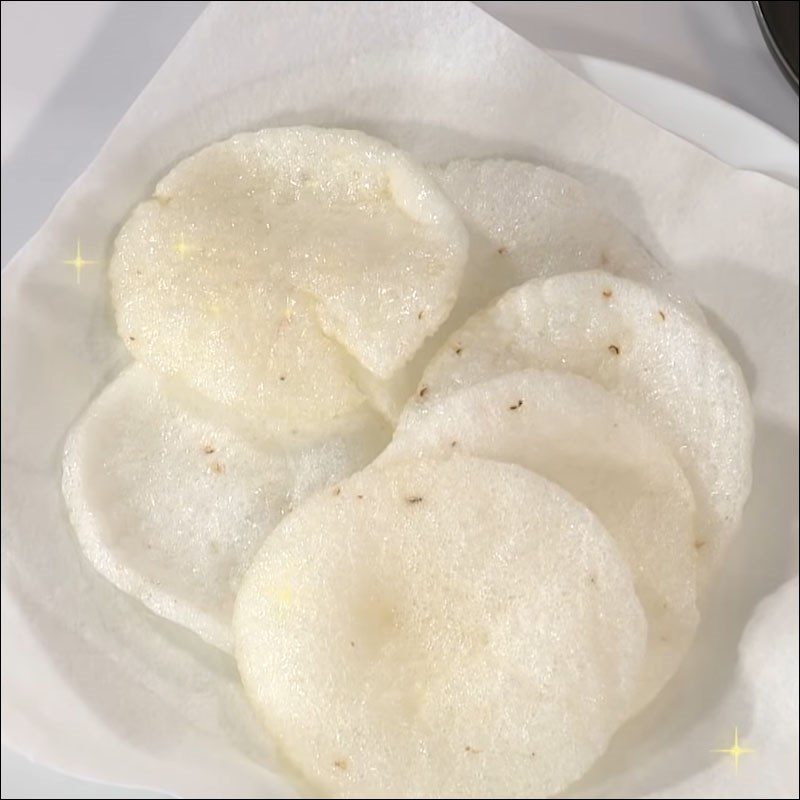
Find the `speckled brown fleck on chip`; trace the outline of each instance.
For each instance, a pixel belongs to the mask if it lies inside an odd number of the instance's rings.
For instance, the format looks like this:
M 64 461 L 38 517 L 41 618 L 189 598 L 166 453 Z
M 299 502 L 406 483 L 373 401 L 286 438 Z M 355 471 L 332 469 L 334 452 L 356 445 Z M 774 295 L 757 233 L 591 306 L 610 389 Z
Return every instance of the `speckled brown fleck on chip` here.
M 452 449 L 453 448 L 454 448 L 458 445 L 458 441 L 457 440 L 453 440 L 450 445 Z
M 706 541 L 696 540 L 694 543 L 694 548 L 698 551 L 702 549 L 706 546 Z
M 456 355 L 460 355 L 463 351 L 463 349 L 461 346 L 457 346 L 453 348 Z
M 280 375 L 279 378 L 280 381 L 282 382 L 286 380 L 286 376 L 284 375 Z
M 608 348 L 609 352 L 617 356 L 620 352 L 620 348 L 616 345 L 612 344 L 608 346 Z
M 663 310 L 659 310 L 658 313 L 659 317 L 663 322 L 666 318 L 665 312 Z
M 342 758 L 338 758 L 333 763 L 335 768 L 342 770 L 346 770 L 348 766 L 346 759 Z
M 417 495 L 406 496 L 406 502 L 412 505 L 417 504 L 422 502 L 423 498 L 424 497 Z
M 602 296 L 607 299 L 612 297 L 614 292 L 610 289 L 604 289 L 602 292 Z
M 507 248 L 504 246 L 502 246 L 497 249 L 497 253 L 501 255 L 503 255 L 507 252 Z
M 338 486 L 333 488 L 332 492 L 333 496 L 339 496 L 341 493 L 341 487 Z
M 426 395 L 428 391 L 428 386 L 424 386 L 419 389 L 418 395 L 421 399 L 422 398 Z
M 419 311 L 417 316 L 418 320 L 422 320 L 424 318 L 425 312 L 426 311 L 423 310 Z
M 216 474 L 225 474 L 225 468 L 224 464 L 223 464 L 218 461 L 214 461 L 211 465 L 211 470 Z
M 511 405 L 508 407 L 510 411 L 514 411 L 519 409 L 523 404 L 523 400 L 521 399 L 516 402 L 516 403 Z
M 209 455 L 214 453 L 216 449 L 212 446 L 207 444 L 205 445 L 204 445 L 202 449 L 205 454 Z

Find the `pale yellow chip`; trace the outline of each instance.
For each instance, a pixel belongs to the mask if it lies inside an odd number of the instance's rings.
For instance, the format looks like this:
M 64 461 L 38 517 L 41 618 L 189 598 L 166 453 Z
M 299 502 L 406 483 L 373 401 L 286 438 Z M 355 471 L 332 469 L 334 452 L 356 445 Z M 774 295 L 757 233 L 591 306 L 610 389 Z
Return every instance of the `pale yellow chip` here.
M 229 651 L 232 644 L 231 617 L 234 598 L 241 576 L 255 551 L 285 514 L 309 493 L 364 466 L 378 453 L 388 439 L 388 430 L 376 413 L 365 409 L 329 425 L 313 436 L 259 437 L 230 425 L 224 414 L 198 401 L 184 387 L 159 377 L 138 363 L 125 371 L 95 400 L 68 436 L 63 465 L 63 491 L 78 542 L 92 565 L 120 589 L 136 597 L 155 613 L 189 628 L 210 643 Z
M 353 358 L 372 373 L 387 379 L 406 362 L 448 315 L 455 300 L 467 255 L 467 234 L 455 211 L 425 170 L 388 144 L 359 132 L 306 128 L 273 129 L 240 135 L 209 147 L 182 162 L 159 183 L 153 198 L 138 207 L 121 230 L 109 270 L 119 333 L 135 357 L 164 373 L 178 375 L 208 397 L 264 424 L 309 427 L 354 409 L 364 398 L 354 381 Z
M 234 616 L 237 662 L 247 693 L 285 757 L 318 792 L 353 797 L 544 797 L 559 791 L 589 769 L 627 713 L 639 680 L 647 627 L 627 566 L 615 543 L 594 516 L 562 488 L 517 466 L 455 456 L 448 461 L 424 460 L 373 467 L 312 498 L 287 517 L 266 542 L 245 577 L 237 597 Z

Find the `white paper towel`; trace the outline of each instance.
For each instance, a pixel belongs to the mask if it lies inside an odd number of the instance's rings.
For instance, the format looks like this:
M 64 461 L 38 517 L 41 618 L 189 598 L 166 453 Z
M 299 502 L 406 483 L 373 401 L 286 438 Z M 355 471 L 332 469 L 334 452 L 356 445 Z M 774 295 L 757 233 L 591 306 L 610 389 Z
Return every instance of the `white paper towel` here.
M 541 161 L 589 182 L 662 261 L 687 280 L 746 373 L 757 412 L 755 485 L 741 534 L 708 601 L 699 640 L 682 672 L 647 713 L 620 732 L 607 755 L 571 794 L 575 796 L 731 797 L 796 796 L 798 768 L 797 603 L 798 196 L 796 190 L 760 175 L 733 170 L 612 101 L 468 3 L 228 3 L 210 6 L 120 123 L 95 161 L 59 203 L 49 220 L 3 273 L 2 525 L 3 536 L 3 740 L 42 761 L 96 779 L 153 787 L 189 797 L 285 797 L 287 784 L 275 774 L 273 754 L 246 707 L 231 660 L 149 613 L 94 574 L 75 547 L 59 489 L 64 434 L 93 396 L 127 361 L 109 309 L 104 267 L 118 223 L 172 163 L 201 146 L 242 129 L 305 122 L 361 128 L 406 148 L 422 160 L 495 155 Z M 747 754 L 735 772 L 731 757 L 710 752 L 730 745 L 735 725 Z M 99 261 L 82 269 L 80 285 L 67 265 L 80 237 L 84 258 Z

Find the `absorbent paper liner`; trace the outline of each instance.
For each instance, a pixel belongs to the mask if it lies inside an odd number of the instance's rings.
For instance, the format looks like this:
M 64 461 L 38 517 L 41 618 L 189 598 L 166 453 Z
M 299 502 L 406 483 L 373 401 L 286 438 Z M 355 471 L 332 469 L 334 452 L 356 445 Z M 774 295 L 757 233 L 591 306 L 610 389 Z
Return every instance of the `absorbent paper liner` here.
M 423 160 L 440 161 L 462 156 L 501 156 L 540 161 L 587 181 L 660 259 L 688 282 L 745 372 L 757 411 L 755 486 L 740 536 L 708 601 L 700 637 L 683 671 L 648 712 L 619 733 L 608 754 L 570 794 L 591 797 L 796 797 L 798 772 L 797 601 L 798 191 L 764 176 L 734 170 L 607 98 L 471 4 L 439 3 L 224 3 L 209 7 L 116 128 L 100 154 L 2 276 L 3 736 L 8 743 L 46 764 L 100 780 L 153 787 L 188 797 L 283 797 L 292 791 L 242 697 L 233 661 L 151 614 L 96 575 L 77 552 L 60 493 L 60 461 L 65 434 L 81 411 L 129 359 L 114 330 L 104 270 L 119 223 L 173 163 L 202 146 L 241 130 L 300 123 L 355 127 L 387 139 Z M 755 752 L 741 757 L 737 773 L 730 757 L 709 751 L 730 746 L 737 725 L 741 743 Z M 83 257 L 100 262 L 83 268 L 80 283 L 67 265 L 80 236 Z

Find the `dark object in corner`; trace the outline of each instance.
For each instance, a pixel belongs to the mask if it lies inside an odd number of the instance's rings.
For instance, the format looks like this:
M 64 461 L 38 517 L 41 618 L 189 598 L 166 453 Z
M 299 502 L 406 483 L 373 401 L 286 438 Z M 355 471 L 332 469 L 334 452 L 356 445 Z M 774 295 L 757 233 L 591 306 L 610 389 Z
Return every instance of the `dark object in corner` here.
M 798 92 L 800 61 L 800 42 L 798 30 L 798 13 L 800 6 L 799 0 L 759 0 L 753 4 L 762 33 L 777 63 L 796 92 Z

